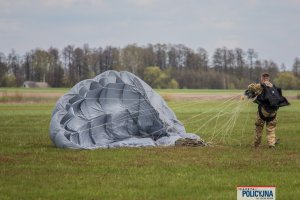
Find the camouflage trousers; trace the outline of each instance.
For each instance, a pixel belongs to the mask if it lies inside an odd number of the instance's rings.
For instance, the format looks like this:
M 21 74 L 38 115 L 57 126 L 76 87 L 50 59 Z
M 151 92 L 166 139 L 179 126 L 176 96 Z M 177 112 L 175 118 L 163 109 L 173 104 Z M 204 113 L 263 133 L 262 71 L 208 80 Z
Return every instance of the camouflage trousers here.
M 264 120 L 260 117 L 259 113 L 258 112 L 257 115 L 255 125 L 255 135 L 254 146 L 257 147 L 261 144 L 262 137 L 264 125 L 266 122 L 266 128 L 268 145 L 272 147 L 273 146 L 275 146 L 276 139 L 275 132 L 277 121 L 276 113 L 272 113 L 268 115 L 273 115 L 273 118 L 275 115 L 275 118 L 269 122 Z

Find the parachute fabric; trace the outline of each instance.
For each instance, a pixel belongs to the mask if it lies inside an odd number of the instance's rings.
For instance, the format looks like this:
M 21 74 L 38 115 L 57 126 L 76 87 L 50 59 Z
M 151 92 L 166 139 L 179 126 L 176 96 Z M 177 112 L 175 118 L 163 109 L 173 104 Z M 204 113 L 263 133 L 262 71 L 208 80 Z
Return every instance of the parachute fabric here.
M 67 93 L 59 99 L 53 111 L 50 126 L 50 138 L 55 145 L 60 148 L 83 149 L 109 148 L 120 147 L 137 147 L 170 146 L 175 145 L 175 141 L 181 138 L 196 139 L 201 139 L 197 134 L 186 133 L 184 126 L 177 119 L 173 111 L 167 105 L 163 98 L 148 85 L 134 74 L 124 71 L 120 72 L 114 71 L 107 71 L 91 79 L 84 80 L 78 83 Z

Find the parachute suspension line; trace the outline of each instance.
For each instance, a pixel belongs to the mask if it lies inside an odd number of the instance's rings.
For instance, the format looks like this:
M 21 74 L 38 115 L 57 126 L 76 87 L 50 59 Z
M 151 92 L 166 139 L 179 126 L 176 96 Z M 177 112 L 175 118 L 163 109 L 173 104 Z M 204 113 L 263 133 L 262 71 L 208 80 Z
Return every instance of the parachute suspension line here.
M 180 103 L 176 103 L 176 104 L 172 106 L 171 105 L 172 109 L 177 109 L 185 106 L 189 106 L 199 104 L 204 102 L 208 102 L 212 100 L 210 99 L 202 99 L 200 100 L 193 100 L 193 102 L 189 101 L 184 101 Z
M 229 99 L 222 103 L 218 106 L 216 107 L 220 107 L 222 104 L 229 103 L 224 107 L 223 108 L 223 109 L 219 111 L 220 112 L 216 115 L 218 116 L 209 116 L 212 117 L 207 120 L 210 121 L 214 119 L 215 117 L 219 117 L 227 114 L 231 114 L 231 112 L 223 112 L 223 110 L 224 110 L 228 107 L 236 103 L 235 100 L 235 98 L 239 96 L 240 95 L 235 95 L 237 96 L 234 96 L 230 98 Z M 164 127 L 160 129 L 150 133 L 152 136 L 155 133 L 165 129 L 170 128 L 172 127 L 176 129 L 179 134 L 180 132 L 176 127 L 175 125 L 174 127 L 174 123 L 173 125 L 166 127 Z M 197 120 L 193 120 L 192 122 L 187 122 L 189 123 L 193 123 L 197 121 L 199 121 L 199 119 L 195 119 Z M 201 113 L 201 115 L 207 113 L 206 111 L 205 113 Z M 214 109 L 209 109 L 212 110 L 217 108 L 212 108 Z M 201 119 L 207 118 L 208 117 L 205 117 Z M 185 104 L 188 102 L 184 102 Z M 205 100 L 206 101 L 201 101 L 203 102 L 207 101 Z M 156 115 L 153 116 L 156 117 Z M 208 123 L 207 121 L 206 125 Z M 210 101 L 212 100 L 207 100 Z M 198 103 L 200 102 L 195 102 Z M 204 126 L 203 124 L 202 127 Z M 200 127 L 199 130 L 201 129 Z M 234 101 L 232 101 L 233 99 Z M 198 116 L 200 116 L 199 114 Z M 187 124 L 186 122 L 185 124 Z M 197 133 L 196 131 L 195 133 Z M 221 113 L 223 114 L 220 114 Z
M 109 122 L 96 126 L 86 129 L 77 132 L 77 133 L 81 133 L 88 130 L 92 130 L 92 129 L 104 126 L 108 124 L 119 124 L 127 120 L 132 118 L 130 113 L 126 115 L 121 117 L 121 118 L 114 122 Z M 159 119 L 157 117 L 158 112 L 153 108 L 149 108 L 149 109 L 143 109 L 138 112 L 143 112 L 147 111 L 148 112 L 147 114 L 142 114 L 138 116 L 140 117 L 145 117 L 143 116 L 153 115 L 158 121 Z M 167 127 L 167 126 L 160 129 L 156 131 L 149 133 L 152 134 L 152 139 L 153 137 L 154 139 L 153 134 L 167 128 L 173 127 L 174 128 L 179 132 L 181 132 L 173 125 Z M 131 107 L 139 104 L 139 102 L 137 103 L 132 105 L 128 107 L 127 108 L 127 109 Z M 117 128 L 123 126 L 123 124 L 114 127 Z M 92 122 L 94 120 L 92 120 L 88 122 Z M 150 111 L 149 113 L 148 110 Z
M 245 138 L 244 137 L 245 128 L 248 123 L 250 111 L 249 108 L 249 104 L 251 101 L 252 100 L 247 100 L 246 107 L 247 111 L 246 118 L 242 131 L 241 136 L 241 138 Z
M 213 132 L 208 142 L 213 142 L 216 138 L 219 134 L 220 135 L 219 142 L 228 143 L 229 139 L 232 134 L 239 116 L 240 115 L 242 106 L 244 105 L 242 100 L 241 99 L 237 101 L 236 102 L 236 98 L 241 95 L 237 95 L 235 96 L 230 98 L 225 101 L 217 106 L 202 113 L 193 116 L 185 120 L 184 121 L 184 125 L 197 122 L 201 120 L 205 120 L 205 123 L 200 126 L 196 131 L 192 131 L 197 134 L 201 129 L 212 121 L 215 120 L 214 125 Z M 227 116 L 225 115 L 229 115 L 231 116 L 225 119 L 227 119 L 220 127 L 218 126 L 222 121 L 220 120 L 222 116 Z M 217 108 L 220 108 L 222 105 L 222 108 L 215 114 L 208 114 L 208 116 L 202 116 L 212 111 Z M 249 116 L 249 109 L 247 113 L 246 123 L 247 123 Z M 247 101 L 246 103 L 247 109 L 250 101 Z M 231 109 L 229 108 L 234 105 L 237 105 L 233 108 Z M 243 134 L 245 127 L 244 125 L 242 134 Z M 227 111 L 226 110 L 230 109 L 230 111 L 225 112 Z M 181 108 L 184 105 L 180 105 Z M 191 121 L 190 119 L 196 119 Z M 201 101 L 204 102 L 206 101 Z
M 192 132 L 196 133 L 200 133 L 198 132 L 206 125 L 213 120 L 218 117 L 217 115 L 215 115 L 213 116 L 207 120 L 205 120 L 207 121 L 198 128 L 194 131 Z M 224 112 L 223 114 L 220 114 L 219 117 L 224 115 L 229 114 Z
M 78 131 L 77 132 L 77 133 L 81 133 L 88 130 L 92 130 L 92 129 L 107 125 L 108 124 L 118 124 L 123 122 L 131 118 L 132 114 L 131 115 L 130 113 L 126 115 L 121 117 L 121 118 L 114 122 L 109 122 L 96 126 L 86 129 Z M 156 119 L 157 117 L 156 115 L 157 113 L 154 108 L 148 108 L 150 109 L 144 109 L 139 111 L 142 112 L 148 112 L 149 113 L 145 114 L 139 115 L 140 117 L 144 116 L 153 115 Z M 87 99 L 119 99 L 117 98 L 84 98 Z M 141 102 L 136 102 L 138 103 L 132 104 L 132 105 L 128 107 L 128 106 L 126 107 L 127 109 L 134 106 L 138 105 Z M 154 132 L 157 132 L 166 128 L 168 128 L 169 127 L 165 127 L 157 131 Z M 125 100 L 137 100 L 135 99 L 122 99 Z M 110 88 L 111 89 L 121 90 L 122 89 Z M 92 120 L 94 119 L 90 120 L 88 121 L 91 122 L 92 122 L 96 119 Z M 122 125 L 118 126 L 116 127 L 121 127 Z M 175 129 L 177 128 L 174 125 Z M 142 100 L 146 101 L 145 99 Z M 132 90 L 127 90 L 130 91 Z M 152 111 L 150 112 L 147 111 Z M 123 91 L 125 91 L 124 89 Z M 101 107 L 101 104 L 100 105 Z
M 153 137 L 154 139 L 153 134 L 165 129 L 170 128 L 172 127 L 176 129 L 179 134 L 181 132 L 173 125 L 170 126 L 166 127 L 168 126 L 166 126 L 160 129 L 150 133 L 152 135 L 152 139 Z M 236 102 L 230 102 L 230 104 L 225 106 L 225 108 L 224 108 L 219 112 L 222 112 L 222 110 L 226 109 L 228 106 L 232 105 L 234 105 L 232 104 Z M 231 114 L 228 112 L 223 112 L 224 113 L 219 116 L 221 116 L 227 114 Z M 233 97 L 232 97 L 228 100 L 232 100 L 237 97 L 235 96 Z M 193 122 L 199 121 L 199 119 L 195 120 Z M 158 116 L 154 115 L 155 118 L 158 118 L 156 117 Z M 206 112 L 204 113 L 200 113 L 203 114 L 208 113 Z M 209 100 L 204 100 L 207 101 L 211 101 Z M 197 102 L 195 103 L 200 103 L 198 102 Z M 219 104 L 218 108 L 220 106 Z M 208 116 L 204 117 L 205 118 Z M 210 121 L 212 120 L 211 118 Z M 223 102 L 222 104 L 224 104 Z M 189 123 L 191 123 L 190 121 Z
M 211 135 L 215 135 L 217 126 L 219 120 L 220 114 L 222 112 L 218 112 L 215 124 L 213 134 Z
M 222 135 L 220 141 L 223 140 L 225 143 L 225 136 L 228 136 L 232 131 L 238 118 L 241 108 L 241 101 L 236 102 L 235 100 L 232 104 L 232 102 L 228 105 L 225 106 L 225 107 L 212 117 L 212 118 L 216 118 L 216 122 L 215 120 L 213 131 L 208 141 L 209 142 L 213 142 L 216 137 L 217 136 L 221 134 Z M 226 114 L 230 114 L 231 115 L 226 122 L 225 122 L 219 127 L 218 125 L 220 122 L 220 117 L 226 115 Z M 238 103 L 237 108 L 236 106 L 233 110 L 233 112 L 223 112 L 224 110 L 237 103 Z M 201 126 L 201 127 L 197 129 L 197 133 L 204 125 L 208 124 L 206 123 Z M 213 120 L 211 119 L 207 120 L 209 121 Z M 218 126 L 219 128 L 217 129 Z
M 188 99 L 184 100 L 186 99 L 179 100 L 181 99 L 173 100 L 168 102 L 168 106 L 176 106 L 174 107 L 180 106 L 186 104 L 201 102 L 205 102 L 210 101 L 212 100 L 208 98 L 205 98 L 201 99 Z M 165 101 L 167 102 L 166 99 Z M 165 98 L 167 98 L 166 96 Z
M 223 116 L 219 114 L 223 111 L 222 110 L 218 112 L 217 117 L 214 128 L 214 131 L 211 137 L 212 139 L 214 137 L 217 132 L 218 134 L 219 130 L 224 130 L 222 129 L 224 128 L 220 129 L 222 128 L 218 129 L 218 131 L 216 132 L 219 119 L 220 116 Z
M 220 107 L 227 103 L 228 103 L 236 98 L 238 96 L 234 96 L 230 98 L 217 106 L 206 111 L 195 115 L 189 118 L 184 120 L 183 123 L 185 124 L 186 121 L 190 121 L 192 119 L 207 113 L 211 112 L 212 110 L 216 110 L 215 109 Z
M 228 125 L 226 129 L 225 128 L 225 133 L 223 133 L 221 139 L 222 137 L 222 142 L 225 143 L 226 143 L 226 141 L 228 137 L 229 136 L 231 135 L 236 123 L 238 117 L 240 113 L 240 109 L 241 105 L 239 100 L 238 104 L 239 103 L 237 107 L 236 108 L 234 113 L 230 119 L 229 127 Z
M 220 130 L 221 135 L 220 142 L 226 143 L 226 136 L 231 132 L 232 132 L 233 129 L 235 125 L 236 120 L 239 114 L 240 103 L 234 110 L 234 112 L 229 119 L 225 125 L 223 130 Z
M 217 114 L 215 114 L 207 117 L 211 117 L 207 119 L 206 122 L 199 127 L 197 129 L 195 132 L 195 133 L 199 133 L 200 130 L 206 125 L 210 122 L 214 120 L 214 119 L 228 114 L 232 114 L 229 112 L 223 112 L 223 110 L 227 109 L 225 108 L 222 110 Z M 202 118 L 203 121 L 205 118 Z
M 211 141 L 215 139 L 217 135 L 221 134 L 221 137 L 219 141 L 220 142 L 226 143 L 226 140 L 227 142 L 230 135 L 231 135 L 235 126 L 237 120 L 240 113 L 242 104 L 241 105 L 241 100 L 237 102 L 238 104 L 236 108 L 234 109 L 234 113 L 223 126 L 219 129 L 217 134 L 215 135 L 210 139 Z
M 181 110 L 182 108 L 185 109 L 192 108 L 192 107 L 202 103 L 204 103 L 207 101 L 199 101 L 197 102 L 187 102 L 181 103 L 175 106 L 172 106 L 168 105 L 168 107 L 172 109 L 174 113 L 175 112 L 177 111 L 179 112 L 183 111 Z
M 249 117 L 249 114 L 250 112 L 248 108 L 250 102 L 251 102 L 249 99 L 246 103 L 247 114 L 246 121 L 244 124 L 242 134 L 242 139 L 244 134 L 244 133 L 246 125 L 247 125 Z M 241 142 L 240 140 L 240 145 L 242 145 Z
M 211 144 L 212 143 L 216 137 L 220 134 L 225 130 L 226 130 L 231 120 L 231 118 L 229 118 L 229 120 L 222 125 L 216 132 L 212 135 L 211 136 L 208 140 Z
M 171 110 L 174 110 L 184 107 L 184 108 L 189 107 L 193 105 L 194 106 L 204 102 L 208 102 L 212 100 L 206 99 L 202 99 L 204 100 L 198 100 L 194 102 L 187 102 L 189 101 L 182 102 L 178 104 L 177 104 L 174 106 L 169 106 L 173 109 Z
M 234 104 L 236 102 L 229 102 L 231 103 L 227 102 L 229 103 L 221 109 L 217 114 L 213 114 L 211 115 L 205 116 L 199 119 L 196 119 L 192 121 L 184 123 L 185 125 L 191 123 L 195 123 L 196 121 L 205 120 L 206 118 L 206 122 L 199 127 L 198 128 L 195 132 L 196 133 L 198 133 L 203 127 L 216 118 L 218 119 L 218 118 L 227 114 L 231 114 L 231 112 L 225 112 L 226 109 L 230 106 Z M 206 111 L 205 113 L 207 113 Z
M 214 118 L 218 115 L 213 113 L 212 114 L 208 114 L 208 115 L 203 117 L 204 114 L 209 113 L 209 111 L 213 111 L 211 110 L 216 109 L 216 107 L 212 109 L 211 109 L 208 111 L 204 112 L 200 114 L 197 114 L 197 117 L 200 117 L 200 119 L 195 119 L 188 122 L 183 122 L 184 125 L 197 122 L 198 121 L 203 120 L 208 118 L 209 121 L 210 118 Z M 229 114 L 232 112 L 227 112 L 223 111 L 227 109 L 226 108 L 234 104 L 235 104 L 235 102 L 231 102 L 229 103 L 218 112 L 220 113 L 224 113 L 221 115 Z
M 234 99 L 239 95 L 231 97 L 224 102 L 213 108 L 208 110 L 208 111 L 195 115 L 186 120 L 185 121 L 203 116 L 205 114 L 221 106 L 223 106 L 223 107 L 217 114 L 213 115 L 206 116 L 200 119 L 196 119 L 185 123 L 185 124 L 194 123 L 200 120 L 208 119 L 201 127 L 197 129 L 196 134 L 203 127 L 207 124 L 214 119 L 216 119 L 215 125 L 214 127 L 214 131 L 210 141 L 214 141 L 212 140 L 223 131 L 225 130 L 225 134 L 222 134 L 221 140 L 225 141 L 225 136 L 230 135 L 227 133 L 231 133 L 233 128 L 234 128 L 238 115 L 239 114 L 241 105 L 239 104 L 237 108 L 233 109 L 234 112 L 225 112 L 226 109 L 231 106 L 237 103 Z M 121 118 L 114 122 L 108 122 L 106 123 L 83 130 L 77 132 L 80 133 L 87 130 L 91 130 L 98 127 L 104 126 L 107 124 L 119 124 L 130 118 L 131 118 L 132 113 L 127 115 L 121 117 Z M 219 119 L 222 115 L 223 116 L 229 114 L 231 114 L 231 116 L 225 124 L 218 130 L 216 129 L 218 122 L 219 124 Z M 140 110 L 140 112 L 146 112 L 149 110 L 151 111 L 147 113 L 138 116 L 142 116 L 153 115 L 156 119 L 157 117 L 157 110 L 156 112 L 154 108 L 151 108 L 149 109 Z M 175 124 L 170 126 L 165 126 L 162 128 L 158 130 L 154 131 L 150 133 L 153 138 L 153 134 L 162 130 L 173 127 L 180 133 L 180 131 L 176 128 Z M 139 102 L 137 103 L 126 107 L 128 108 L 136 105 L 140 103 Z M 122 124 L 118 126 L 115 128 L 120 127 L 124 125 Z M 195 104 L 200 102 L 194 102 L 191 104 Z M 187 101 L 183 103 L 187 104 Z M 205 102 L 207 101 L 203 101 L 201 102 Z M 181 105 L 179 106 L 183 106 L 185 105 Z
M 194 123 L 195 121 L 204 120 L 205 118 L 206 122 L 199 127 L 194 131 L 192 132 L 199 133 L 200 130 L 206 125 L 210 122 L 214 120 L 214 119 L 228 114 L 232 114 L 230 112 L 226 112 L 220 111 L 219 114 L 217 114 L 209 115 L 203 118 L 195 120 L 192 122 L 190 123 Z

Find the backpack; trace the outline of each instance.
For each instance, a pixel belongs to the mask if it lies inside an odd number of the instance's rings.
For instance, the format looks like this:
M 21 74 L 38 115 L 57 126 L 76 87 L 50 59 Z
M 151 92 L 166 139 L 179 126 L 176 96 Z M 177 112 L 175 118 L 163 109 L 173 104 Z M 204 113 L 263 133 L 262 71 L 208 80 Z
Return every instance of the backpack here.
M 270 87 L 265 84 L 261 84 L 263 91 L 261 94 L 257 96 L 256 103 L 263 106 L 268 110 L 271 111 L 275 111 L 279 109 L 279 107 L 289 105 L 289 103 L 286 98 L 282 96 L 282 93 L 281 88 L 277 88 L 274 84 L 273 87 Z

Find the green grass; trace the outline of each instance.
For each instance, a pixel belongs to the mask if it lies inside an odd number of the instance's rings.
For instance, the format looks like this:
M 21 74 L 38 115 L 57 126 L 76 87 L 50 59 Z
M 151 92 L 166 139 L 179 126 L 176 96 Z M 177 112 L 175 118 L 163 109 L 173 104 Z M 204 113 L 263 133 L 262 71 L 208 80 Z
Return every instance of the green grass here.
M 65 93 L 70 89 L 68 88 L 24 88 L 20 87 L 12 88 L 0 87 L 0 92 L 13 92 L 26 93 L 30 92 L 28 93 L 47 93 L 51 92 L 60 93 L 64 94 Z
M 220 94 L 237 93 L 241 93 L 245 90 L 229 89 L 231 90 L 217 89 L 156 89 L 157 92 L 165 94 L 179 93 L 190 94 Z M 67 92 L 70 88 L 10 88 L 0 87 L 0 93 L 3 92 L 13 93 L 17 92 L 20 93 L 47 93 L 52 92 L 57 93 L 61 93 L 63 94 Z M 284 94 L 289 95 L 295 95 L 300 94 L 300 90 L 284 90 Z
M 246 90 L 231 89 L 229 90 L 219 89 L 156 89 L 159 93 L 164 94 L 180 93 L 187 94 L 221 94 L 242 93 Z M 300 94 L 300 90 L 283 90 L 284 95 L 298 95 Z
M 0 103 L 30 103 L 28 104 L 37 103 L 55 103 L 58 99 L 61 96 L 69 90 L 68 88 L 5 88 L 1 87 L 0 90 Z M 175 99 L 181 99 L 181 95 L 191 95 L 189 94 L 196 95 L 232 95 L 243 94 L 243 90 L 233 90 L 211 89 L 155 89 L 160 94 L 166 99 L 174 99 L 173 95 L 175 94 Z M 285 90 L 284 93 L 285 96 L 293 98 L 300 99 L 300 90 Z
M 250 147 L 253 137 L 253 123 L 255 118 L 256 106 L 248 102 L 234 103 L 223 111 L 231 112 L 239 104 L 242 108 L 235 127 L 225 140 L 216 140 L 217 146 L 201 148 L 174 147 L 162 148 L 138 148 L 102 149 L 90 151 L 58 149 L 53 146 L 49 138 L 48 131 L 51 112 L 54 104 L 0 104 L 0 199 L 160 199 L 236 199 L 236 186 L 243 185 L 273 185 L 277 187 L 277 199 L 299 199 L 300 195 L 300 124 L 300 100 L 293 100 L 291 106 L 279 109 L 277 135 L 283 143 L 275 150 L 267 149 L 265 137 L 262 148 L 254 149 Z M 186 101 L 187 105 L 177 101 L 168 102 L 180 120 L 184 121 L 197 114 L 203 114 L 195 119 L 199 120 L 186 125 L 187 132 L 192 132 L 221 110 L 223 101 Z M 210 122 L 198 133 L 205 139 L 209 139 L 215 127 L 215 123 Z M 229 113 L 221 118 L 220 125 L 233 115 Z

